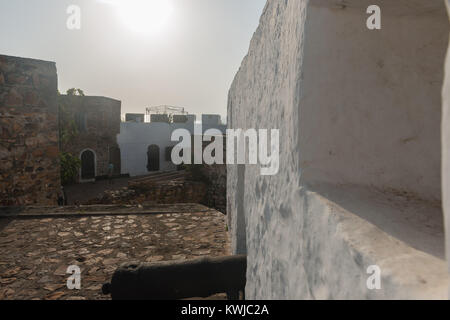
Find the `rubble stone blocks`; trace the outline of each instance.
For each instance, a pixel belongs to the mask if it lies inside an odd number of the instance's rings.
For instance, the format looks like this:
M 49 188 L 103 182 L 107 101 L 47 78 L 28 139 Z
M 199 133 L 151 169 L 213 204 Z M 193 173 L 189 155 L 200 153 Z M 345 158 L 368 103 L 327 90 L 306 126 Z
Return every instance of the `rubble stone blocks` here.
M 209 207 L 213 208 L 225 214 L 227 213 L 226 209 L 227 205 L 226 203 L 227 191 L 227 166 L 218 164 L 210 165 L 205 164 L 201 166 L 201 171 L 207 179 L 208 183 L 206 191 L 206 195 L 202 203 Z
M 128 181 L 130 186 L 115 190 L 108 190 L 97 197 L 84 202 L 89 205 L 98 204 L 138 204 L 146 202 L 161 204 L 190 203 L 197 203 L 202 204 L 226 214 L 226 165 L 200 165 L 199 169 L 207 181 L 196 181 L 185 172 L 163 173 L 154 174 L 150 176 Z
M 207 184 L 206 195 L 201 203 L 207 206 L 215 209 L 225 214 L 227 213 L 227 174 L 226 155 L 227 151 L 226 146 L 226 137 L 222 137 L 224 138 L 223 149 L 223 153 L 224 157 L 223 162 L 225 164 L 220 164 L 206 165 L 208 164 L 197 165 L 200 175 L 206 180 Z M 202 146 L 203 152 L 210 142 L 204 141 Z M 210 117 L 215 118 L 215 115 L 210 115 Z M 208 118 L 208 115 L 204 115 L 204 118 Z
M 0 55 L 0 205 L 8 205 L 55 204 L 60 185 L 60 171 L 58 139 L 57 75 L 55 63 L 43 61 Z
M 158 204 L 202 203 L 206 203 L 207 188 L 206 184 L 202 182 L 169 180 L 171 181 L 163 181 L 156 183 L 144 181 L 133 183 L 128 187 L 117 190 L 108 190 L 98 197 L 90 200 L 84 203 L 88 205 L 101 204 L 129 204 L 133 205 L 148 202 Z

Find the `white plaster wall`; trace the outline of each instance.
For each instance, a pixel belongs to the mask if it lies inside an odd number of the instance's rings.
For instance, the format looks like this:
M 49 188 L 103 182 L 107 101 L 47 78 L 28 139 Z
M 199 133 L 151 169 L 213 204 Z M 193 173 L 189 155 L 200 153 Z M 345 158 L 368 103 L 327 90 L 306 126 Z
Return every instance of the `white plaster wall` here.
M 229 92 L 228 123 L 229 128 L 246 128 L 280 129 L 280 172 L 274 177 L 261 177 L 258 166 L 228 166 L 228 201 L 229 223 L 232 236 L 232 248 L 235 253 L 247 253 L 248 259 L 246 298 L 251 299 L 282 298 L 299 298 L 307 296 L 305 271 L 301 263 L 301 220 L 295 218 L 302 205 L 298 202 L 299 182 L 299 160 L 296 152 L 298 145 L 298 92 L 301 77 L 302 47 L 307 1 L 269 1 L 265 8 L 258 28 L 251 42 L 249 52 L 245 58 Z
M 217 129 L 225 133 L 226 129 L 226 125 L 214 124 L 210 123 L 204 124 L 190 121 L 186 123 L 171 123 L 173 124 L 155 122 L 149 123 L 145 123 L 125 122 L 121 123 L 121 131 L 117 138 L 118 143 L 121 150 L 122 174 L 130 174 L 130 176 L 138 176 L 148 174 L 147 165 L 148 161 L 147 157 L 148 147 L 151 145 L 158 145 L 160 148 L 160 171 L 169 171 L 176 170 L 177 167 L 170 161 L 165 161 L 165 151 L 166 147 L 177 145 L 177 142 L 171 142 L 171 136 L 174 130 L 182 128 L 187 130 L 193 135 L 195 126 L 195 133 L 203 133 L 210 129 Z
M 147 166 L 148 162 L 147 152 L 150 145 L 158 145 L 160 148 L 160 171 L 167 171 L 176 170 L 176 166 L 170 161 L 165 161 L 165 151 L 166 147 L 177 145 L 177 142 L 172 142 L 171 137 L 172 133 L 175 129 L 184 128 L 193 133 L 193 123 L 181 124 L 153 123 L 137 123 L 123 122 L 121 125 L 121 131 L 117 138 L 118 143 L 121 151 L 122 170 L 122 174 L 130 174 L 130 176 L 136 176 L 148 174 Z
M 366 8 L 356 1 L 343 1 L 269 0 L 245 58 L 229 92 L 228 120 L 230 128 L 280 128 L 280 170 L 278 176 L 262 177 L 257 166 L 228 166 L 228 208 L 233 252 L 248 254 L 246 297 L 250 299 L 345 299 L 446 298 L 448 285 L 440 205 L 440 155 L 439 140 L 441 71 L 448 34 L 448 26 L 441 0 L 413 1 L 380 1 L 381 6 L 387 5 L 383 13 L 384 29 L 378 35 L 365 32 Z M 367 266 L 377 263 L 382 269 L 382 291 L 371 291 L 366 288 Z
M 302 96 L 300 120 L 300 156 L 303 180 L 307 182 L 348 183 L 407 191 L 432 200 L 441 201 L 441 154 L 440 149 L 441 93 L 443 74 L 443 66 L 448 40 L 448 20 L 443 1 L 423 1 L 423 3 L 441 3 L 441 11 L 406 15 L 390 14 L 395 9 L 382 4 L 382 30 L 370 31 L 365 26 L 365 8 L 331 9 L 327 7 L 315 7 L 313 1 L 309 11 L 304 57 Z M 398 10 L 404 7 L 400 0 Z

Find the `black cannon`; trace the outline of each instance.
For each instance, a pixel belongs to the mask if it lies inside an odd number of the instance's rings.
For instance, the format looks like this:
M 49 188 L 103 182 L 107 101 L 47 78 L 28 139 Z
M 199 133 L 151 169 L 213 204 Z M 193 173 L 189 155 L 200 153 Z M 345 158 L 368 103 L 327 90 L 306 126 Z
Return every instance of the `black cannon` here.
M 111 294 L 112 300 L 172 300 L 192 298 L 204 298 L 221 293 L 226 293 L 229 300 L 238 300 L 240 291 L 245 292 L 247 260 L 245 255 L 216 258 L 204 258 L 187 261 L 177 262 L 143 263 L 127 263 L 118 268 L 113 275 L 111 283 L 104 284 L 102 289 L 104 294 Z

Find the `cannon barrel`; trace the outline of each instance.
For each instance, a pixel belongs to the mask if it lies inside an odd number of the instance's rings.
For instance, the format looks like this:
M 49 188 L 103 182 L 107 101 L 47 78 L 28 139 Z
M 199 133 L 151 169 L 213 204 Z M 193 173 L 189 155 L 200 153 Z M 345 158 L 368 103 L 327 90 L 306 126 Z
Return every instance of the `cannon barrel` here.
M 113 300 L 170 300 L 183 299 L 195 297 L 204 298 L 220 293 L 227 293 L 228 299 L 235 300 L 239 299 L 239 291 L 245 291 L 247 260 L 245 255 L 218 258 L 204 258 L 186 261 L 176 262 L 144 263 L 125 263 L 115 271 L 110 284 L 103 285 L 103 293 L 110 294 Z

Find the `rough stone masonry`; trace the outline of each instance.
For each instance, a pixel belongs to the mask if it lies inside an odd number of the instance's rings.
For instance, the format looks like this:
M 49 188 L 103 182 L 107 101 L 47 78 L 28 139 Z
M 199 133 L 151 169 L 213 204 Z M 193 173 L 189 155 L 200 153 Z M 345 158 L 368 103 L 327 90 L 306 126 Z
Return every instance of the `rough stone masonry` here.
M 61 95 L 57 98 L 64 113 L 60 109 L 60 117 L 65 117 L 75 120 L 77 130 L 77 134 L 66 141 L 61 141 L 61 151 L 69 153 L 81 159 L 83 151 L 89 150 L 93 152 L 95 156 L 95 170 L 94 177 L 108 176 L 108 164 L 113 163 L 116 176 L 121 173 L 120 151 L 116 141 L 116 138 L 120 131 L 121 102 L 110 98 L 90 96 L 79 96 Z M 79 181 L 83 179 L 79 174 L 76 180 Z
M 0 55 L 0 205 L 30 205 L 34 204 L 47 205 L 55 204 L 60 186 L 60 173 L 58 139 L 57 73 L 55 63 Z

